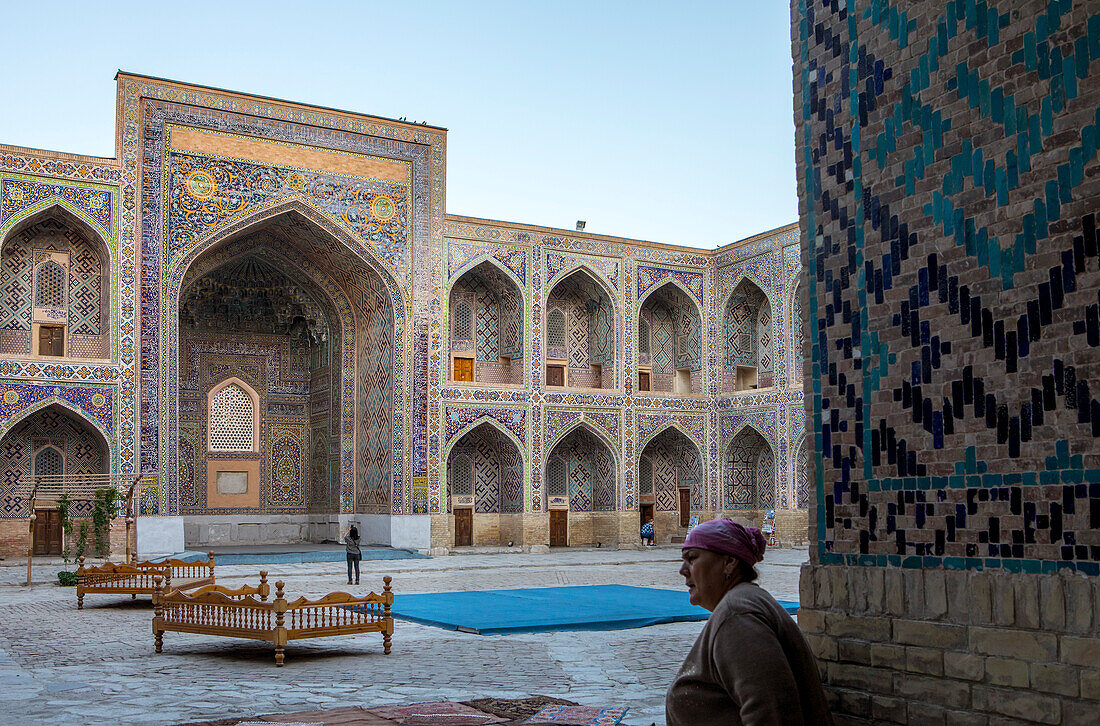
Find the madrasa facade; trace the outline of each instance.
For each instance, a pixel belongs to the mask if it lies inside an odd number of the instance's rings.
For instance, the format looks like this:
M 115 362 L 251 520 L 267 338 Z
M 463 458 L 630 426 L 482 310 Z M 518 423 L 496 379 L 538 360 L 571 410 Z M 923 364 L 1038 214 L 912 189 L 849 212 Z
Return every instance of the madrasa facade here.
M 0 146 L 0 451 L 0 557 L 27 554 L 28 522 L 56 523 L 25 495 L 37 476 L 111 474 L 124 483 L 140 478 L 134 508 L 138 552 L 172 552 L 229 544 L 324 542 L 356 523 L 367 542 L 434 551 L 459 546 L 634 546 L 642 522 L 652 520 L 657 542 L 678 541 L 693 521 L 728 515 L 760 525 L 771 509 L 780 541 L 806 541 L 810 483 L 804 413 L 799 231 L 796 223 L 709 251 L 451 214 L 445 209 L 447 130 L 129 74 L 118 74 L 115 159 Z

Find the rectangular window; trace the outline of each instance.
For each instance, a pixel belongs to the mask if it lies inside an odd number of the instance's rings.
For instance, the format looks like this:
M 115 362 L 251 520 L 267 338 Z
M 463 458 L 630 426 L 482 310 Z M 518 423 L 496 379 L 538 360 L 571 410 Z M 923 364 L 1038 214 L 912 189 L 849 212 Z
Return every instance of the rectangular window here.
M 639 392 L 647 391 L 651 391 L 650 377 L 650 373 L 640 371 L 638 375 L 638 388 Z
M 39 328 L 39 337 L 38 354 L 44 356 L 49 356 L 60 357 L 64 355 L 64 327 L 58 326 L 46 326 L 44 325 Z
M 678 369 L 675 381 L 675 393 L 679 395 L 690 395 L 692 391 L 691 378 L 691 373 L 690 369 Z
M 546 370 L 546 386 L 564 386 L 564 366 L 560 365 L 547 365 Z

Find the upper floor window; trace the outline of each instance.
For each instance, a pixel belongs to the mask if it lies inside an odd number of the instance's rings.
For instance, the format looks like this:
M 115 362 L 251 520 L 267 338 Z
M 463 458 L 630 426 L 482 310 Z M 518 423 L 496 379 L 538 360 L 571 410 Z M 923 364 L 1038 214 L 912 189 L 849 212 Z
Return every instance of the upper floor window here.
M 64 266 L 52 260 L 48 260 L 36 267 L 35 276 L 35 283 L 34 306 L 42 308 L 61 308 L 66 307 L 66 279 L 67 275 Z
M 454 312 L 454 318 L 452 331 L 454 339 L 465 340 L 470 340 L 473 336 L 472 312 L 471 305 L 465 301 L 456 305 Z
M 563 312 L 559 309 L 554 308 L 549 312 L 547 320 L 547 347 L 561 348 L 566 347 L 565 320 Z

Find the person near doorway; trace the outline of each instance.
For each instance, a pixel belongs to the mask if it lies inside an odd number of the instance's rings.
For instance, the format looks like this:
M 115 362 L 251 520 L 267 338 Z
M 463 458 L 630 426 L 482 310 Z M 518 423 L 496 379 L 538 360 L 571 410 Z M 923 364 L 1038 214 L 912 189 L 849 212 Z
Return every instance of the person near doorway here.
M 351 526 L 348 532 L 343 539 L 346 550 L 348 577 L 348 585 L 355 584 L 359 584 L 360 574 L 360 562 L 362 558 L 359 533 L 355 526 Z M 353 567 L 354 569 L 354 583 L 352 582 Z
M 641 525 L 640 535 L 644 543 L 648 546 L 654 546 L 654 532 L 652 520 L 648 520 Z
M 821 681 L 819 667 L 807 641 L 792 618 L 772 596 L 753 582 L 758 577 L 754 565 L 762 560 L 767 543 L 761 531 L 724 518 L 704 522 L 690 531 L 683 545 L 680 573 L 685 579 L 691 602 L 712 612 L 666 694 L 666 718 L 668 726 L 709 726 L 763 723 L 792 726 L 833 726 Z

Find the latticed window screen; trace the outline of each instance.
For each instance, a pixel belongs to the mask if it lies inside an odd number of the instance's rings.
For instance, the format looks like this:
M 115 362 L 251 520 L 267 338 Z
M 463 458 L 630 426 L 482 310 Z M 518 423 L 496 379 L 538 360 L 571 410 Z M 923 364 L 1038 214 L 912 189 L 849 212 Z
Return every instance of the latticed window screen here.
M 648 354 L 650 351 L 650 330 L 649 325 L 644 319 L 640 319 L 638 327 L 638 349 L 639 353 Z
M 548 487 L 547 491 L 549 496 L 567 496 L 566 477 L 566 465 L 564 460 L 559 457 L 555 457 L 550 460 L 548 468 Z
M 547 322 L 547 347 L 564 348 L 566 345 L 565 317 L 560 309 L 552 309 L 548 315 Z
M 640 461 L 639 470 L 639 493 L 645 495 L 653 493 L 653 468 L 651 460 L 647 457 L 642 457 Z
M 254 406 L 253 401 L 246 391 L 236 384 L 230 384 L 218 391 L 211 400 L 209 415 L 209 430 L 210 450 L 224 452 L 253 450 L 254 428 Z
M 65 306 L 65 292 L 66 274 L 63 266 L 53 261 L 47 261 L 36 268 L 35 307 L 61 308 Z
M 58 450 L 52 447 L 47 447 L 42 449 L 35 455 L 34 462 L 34 476 L 57 476 L 64 474 L 64 464 L 62 455 Z
M 452 461 L 451 468 L 452 494 L 459 496 L 468 496 L 473 494 L 473 481 L 471 460 L 466 456 L 461 454 L 454 457 Z
M 472 309 L 469 303 L 463 302 L 455 306 L 452 332 L 454 339 L 467 340 L 471 340 L 473 327 L 472 320 Z

